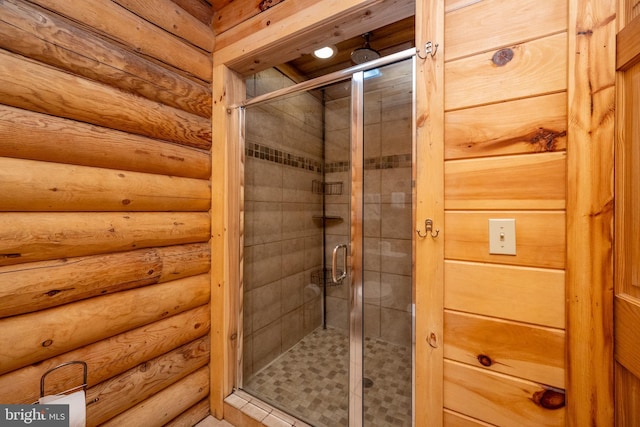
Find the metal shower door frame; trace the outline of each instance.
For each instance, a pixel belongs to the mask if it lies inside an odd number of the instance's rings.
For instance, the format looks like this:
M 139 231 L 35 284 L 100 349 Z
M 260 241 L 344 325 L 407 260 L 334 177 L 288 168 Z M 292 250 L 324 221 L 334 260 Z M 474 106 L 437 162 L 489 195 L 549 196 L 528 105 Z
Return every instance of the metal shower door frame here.
M 363 274 L 364 258 L 363 226 L 364 208 L 363 204 L 364 196 L 364 88 L 365 72 L 371 70 L 415 57 L 416 53 L 415 47 L 355 66 L 246 100 L 236 106 L 240 119 L 240 123 L 244 123 L 244 108 L 270 101 L 279 97 L 319 88 L 340 81 L 351 80 L 351 126 L 350 149 L 351 174 L 350 225 L 350 241 L 347 248 L 350 264 L 344 269 L 349 271 L 349 393 L 349 427 L 362 427 L 364 416 L 364 318 L 363 314 L 364 302 Z M 242 384 L 242 350 L 238 354 L 238 384 Z M 241 146 L 244 147 L 244 124 L 239 127 Z M 414 64 L 412 90 L 415 95 L 415 66 Z M 238 321 L 241 328 L 242 319 Z M 414 312 L 411 319 L 415 319 Z M 412 331 L 416 328 L 412 324 Z

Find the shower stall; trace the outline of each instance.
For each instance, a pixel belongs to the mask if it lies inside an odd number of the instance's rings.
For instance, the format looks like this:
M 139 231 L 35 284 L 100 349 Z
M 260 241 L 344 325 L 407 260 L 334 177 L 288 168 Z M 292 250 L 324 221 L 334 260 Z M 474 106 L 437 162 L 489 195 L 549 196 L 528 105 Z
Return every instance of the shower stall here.
M 314 426 L 368 425 L 385 426 L 410 426 L 412 417 L 413 293 L 412 275 L 414 112 L 414 62 L 412 49 L 296 86 L 274 68 L 260 73 L 247 80 L 247 100 L 240 109 L 243 120 L 243 190 L 242 299 L 240 319 L 243 335 L 238 383 L 244 391 Z

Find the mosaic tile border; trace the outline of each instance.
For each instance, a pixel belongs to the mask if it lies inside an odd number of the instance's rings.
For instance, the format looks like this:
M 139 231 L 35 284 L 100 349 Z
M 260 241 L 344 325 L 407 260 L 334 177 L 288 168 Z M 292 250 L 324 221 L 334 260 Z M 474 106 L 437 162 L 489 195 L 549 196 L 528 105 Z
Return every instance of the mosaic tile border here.
M 245 152 L 245 156 L 293 167 L 315 172 L 322 173 L 322 162 L 313 159 L 276 149 L 263 144 L 251 143 L 246 143 Z M 365 170 L 376 170 L 412 167 L 412 158 L 411 154 L 399 154 L 365 159 L 364 164 Z M 329 173 L 334 172 L 346 172 L 350 170 L 350 161 L 339 161 L 325 164 L 325 172 Z
M 262 144 L 252 143 L 246 143 L 245 152 L 246 156 L 292 167 L 304 169 L 309 171 L 321 173 L 322 171 L 322 162 L 270 147 Z

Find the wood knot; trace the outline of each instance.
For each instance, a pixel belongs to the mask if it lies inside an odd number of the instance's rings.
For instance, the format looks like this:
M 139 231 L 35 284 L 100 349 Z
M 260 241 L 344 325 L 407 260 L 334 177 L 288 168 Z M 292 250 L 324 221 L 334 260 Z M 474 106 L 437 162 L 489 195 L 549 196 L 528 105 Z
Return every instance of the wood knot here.
M 492 365 L 493 363 L 492 359 L 488 356 L 483 354 L 481 354 L 477 356 L 477 359 L 482 366 L 488 367 Z
M 438 342 L 437 337 L 435 333 L 431 332 L 427 340 L 429 345 L 433 348 L 438 348 Z
M 500 67 L 505 65 L 513 59 L 514 55 L 513 50 L 509 48 L 505 48 L 498 51 L 492 56 L 492 61 L 495 65 Z
M 548 389 L 545 390 L 541 390 L 534 393 L 531 400 L 539 406 L 543 408 L 552 410 L 559 409 L 565 406 L 565 393 L 562 391 Z
M 56 289 L 53 290 L 51 290 L 45 293 L 45 295 L 50 296 L 54 296 L 63 291 Z
M 53 344 L 53 340 L 49 339 L 48 339 L 43 342 L 42 341 L 42 346 L 44 347 L 48 347 L 52 345 Z

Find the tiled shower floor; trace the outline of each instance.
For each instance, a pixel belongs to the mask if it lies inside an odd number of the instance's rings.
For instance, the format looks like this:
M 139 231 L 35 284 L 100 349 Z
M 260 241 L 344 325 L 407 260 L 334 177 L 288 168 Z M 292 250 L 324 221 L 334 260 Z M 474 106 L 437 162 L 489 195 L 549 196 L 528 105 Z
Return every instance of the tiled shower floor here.
M 332 328 L 315 330 L 281 356 L 250 379 L 245 379 L 244 390 L 264 401 L 281 409 L 314 426 L 336 427 L 348 425 L 348 364 L 349 344 L 346 335 Z M 373 385 L 364 389 L 365 425 L 376 426 L 411 426 L 411 349 L 380 340 L 366 338 L 365 343 L 365 377 L 373 380 Z

